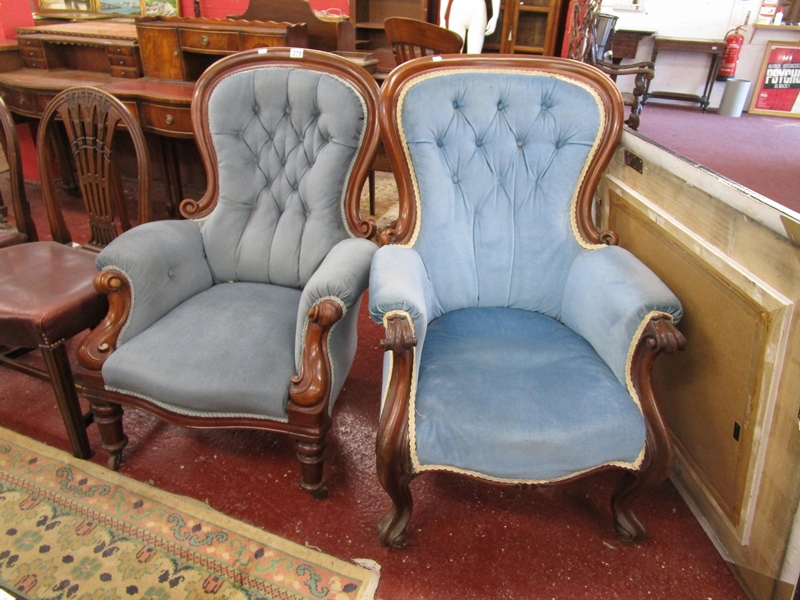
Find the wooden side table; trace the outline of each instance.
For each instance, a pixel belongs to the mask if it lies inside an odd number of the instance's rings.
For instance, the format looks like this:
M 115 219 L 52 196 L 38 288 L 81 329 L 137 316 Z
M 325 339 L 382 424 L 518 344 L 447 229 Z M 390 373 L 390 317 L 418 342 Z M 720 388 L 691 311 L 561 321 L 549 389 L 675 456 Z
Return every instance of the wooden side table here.
M 670 38 L 656 36 L 651 60 L 654 64 L 660 51 L 666 51 L 700 53 L 710 54 L 712 58 L 704 90 L 702 95 L 667 91 L 646 92 L 643 96 L 642 104 L 651 98 L 668 99 L 695 103 L 699 103 L 704 112 L 708 109 L 710 96 L 726 45 L 724 41 Z
M 620 29 L 614 31 L 611 39 L 612 61 L 614 65 L 620 65 L 623 59 L 635 59 L 637 54 L 638 46 L 641 39 L 655 34 L 655 31 L 631 30 Z

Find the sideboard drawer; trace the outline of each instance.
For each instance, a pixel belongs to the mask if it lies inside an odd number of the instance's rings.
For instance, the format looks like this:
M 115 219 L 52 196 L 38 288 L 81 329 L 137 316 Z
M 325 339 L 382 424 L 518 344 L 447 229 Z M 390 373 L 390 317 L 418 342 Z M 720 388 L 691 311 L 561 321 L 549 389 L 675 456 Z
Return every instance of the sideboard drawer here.
M 189 106 L 185 107 L 166 106 L 143 102 L 140 106 L 140 120 L 143 127 L 150 131 L 192 135 L 193 131 L 190 110 Z
M 10 109 L 29 114 L 35 114 L 36 110 L 33 99 L 33 95 L 24 91 L 12 88 L 0 87 L 0 95 L 3 99 Z
M 235 31 L 230 32 L 186 29 L 181 29 L 179 32 L 181 46 L 192 51 L 205 52 L 235 52 L 239 50 L 239 34 Z
M 134 48 L 131 46 L 108 46 L 107 49 L 109 56 L 134 56 Z

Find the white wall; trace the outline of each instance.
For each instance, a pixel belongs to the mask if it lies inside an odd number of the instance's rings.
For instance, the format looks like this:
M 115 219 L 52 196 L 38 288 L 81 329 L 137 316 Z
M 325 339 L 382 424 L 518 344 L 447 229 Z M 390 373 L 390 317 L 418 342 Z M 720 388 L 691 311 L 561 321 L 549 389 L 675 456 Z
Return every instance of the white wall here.
M 737 78 L 756 81 L 768 40 L 787 41 L 800 41 L 800 27 L 796 31 L 755 29 L 754 25 L 762 0 L 639 0 L 640 11 L 623 10 L 633 4 L 633 0 L 602 0 L 602 12 L 618 16 L 617 29 L 626 29 L 655 31 L 657 35 L 676 38 L 724 40 L 726 33 L 740 25 L 748 24 L 741 32 L 745 38 L 736 73 Z M 701 94 L 703 90 L 711 60 L 711 56 L 691 53 L 661 52 L 658 57 L 655 77 L 649 89 Z M 650 37 L 640 41 L 636 61 L 649 60 L 652 52 L 654 38 Z M 726 83 L 715 82 L 711 97 L 711 107 L 718 107 Z M 620 89 L 630 92 L 633 77 L 619 78 Z

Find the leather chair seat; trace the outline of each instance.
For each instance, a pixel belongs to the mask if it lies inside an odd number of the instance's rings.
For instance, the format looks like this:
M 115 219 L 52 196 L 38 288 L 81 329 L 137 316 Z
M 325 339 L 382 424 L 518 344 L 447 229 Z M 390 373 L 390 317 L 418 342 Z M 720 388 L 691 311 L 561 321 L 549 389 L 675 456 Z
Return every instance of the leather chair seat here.
M 0 298 L 0 344 L 28 348 L 53 346 L 99 323 L 107 311 L 107 299 L 94 290 L 93 279 L 96 272 L 95 254 L 54 242 L 35 242 L 9 247 L 3 250 L 0 266 L 0 289 L 4 290 Z
M 27 236 L 15 230 L 2 230 L 0 233 L 0 248 L 3 248 L 16 245 L 21 244 L 27 241 Z

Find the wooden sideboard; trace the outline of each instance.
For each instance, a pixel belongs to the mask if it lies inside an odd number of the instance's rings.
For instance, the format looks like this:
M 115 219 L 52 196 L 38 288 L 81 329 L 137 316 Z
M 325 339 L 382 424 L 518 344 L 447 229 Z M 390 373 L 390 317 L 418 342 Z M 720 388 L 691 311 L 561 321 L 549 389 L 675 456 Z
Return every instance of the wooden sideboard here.
M 351 21 L 346 17 L 322 17 L 315 13 L 307 0 L 250 0 L 249 4 L 244 13 L 231 18 L 248 20 L 273 21 L 279 21 L 297 23 L 306 23 L 308 30 L 308 40 L 310 48 L 328 51 L 356 52 L 355 30 Z
M 284 46 L 308 48 L 308 36 L 307 25 L 303 23 L 295 24 L 286 22 L 206 19 L 171 17 L 144 17 L 136 20 L 136 29 L 145 77 L 184 81 L 195 81 L 206 68 L 223 56 L 237 52 L 257 48 Z
M 174 213 L 183 196 L 174 139 L 193 139 L 193 129 L 190 112 L 195 81 L 206 68 L 223 56 L 254 48 L 284 46 L 308 48 L 308 26 L 304 23 L 226 19 L 213 19 L 169 17 L 142 17 L 131 23 L 104 21 L 65 23 L 35 27 L 18 28 L 18 42 L 5 44 L 0 49 L 0 94 L 14 114 L 32 119 L 39 119 L 48 101 L 62 90 L 79 85 L 101 88 L 120 98 L 137 118 L 145 132 L 159 136 L 170 210 Z M 336 51 L 372 73 L 378 62 L 368 52 Z M 67 152 L 57 153 L 66 188 L 70 187 Z
M 48 101 L 62 90 L 79 85 L 101 88 L 119 97 L 139 120 L 145 132 L 159 135 L 170 211 L 174 215 L 183 196 L 174 138 L 192 139 L 193 135 L 190 108 L 195 81 L 206 67 L 223 56 L 251 48 L 274 46 L 307 47 L 307 28 L 305 24 L 209 19 L 146 17 L 131 23 L 102 21 L 66 23 L 18 29 L 18 53 L 22 66 L 4 58 L 0 75 L 0 94 L 13 112 L 24 117 L 39 119 Z M 71 188 L 69 160 L 63 143 L 57 157 L 66 188 Z

